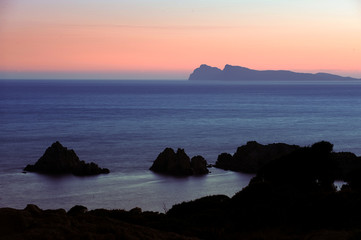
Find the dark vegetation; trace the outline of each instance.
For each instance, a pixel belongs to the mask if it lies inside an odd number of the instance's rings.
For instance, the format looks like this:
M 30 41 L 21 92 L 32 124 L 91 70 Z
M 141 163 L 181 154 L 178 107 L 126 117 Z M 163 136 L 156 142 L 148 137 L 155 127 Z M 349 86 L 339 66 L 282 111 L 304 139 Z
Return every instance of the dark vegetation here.
M 34 165 L 27 165 L 24 169 L 24 171 L 35 172 L 47 174 L 71 174 L 79 176 L 84 176 L 101 174 L 105 173 L 106 174 L 110 172 L 108 168 L 101 168 L 96 164 L 92 162 L 90 163 L 86 163 L 83 161 L 81 161 L 74 151 L 75 150 L 70 149 L 70 150 L 63 146 L 57 141 L 50 146 Z
M 63 209 L 55 210 L 42 210 L 34 205 L 29 205 L 23 210 L 18 210 L 7 208 L 0 209 L 0 239 L 5 240 L 20 239 L 18 240 L 34 239 L 77 240 L 100 239 L 104 240 L 127 239 L 131 240 L 136 239 L 146 239 L 150 240 L 157 239 L 198 239 L 170 232 L 159 230 L 146 225 L 152 225 L 153 218 L 160 222 L 166 216 L 156 213 L 140 213 L 135 211 L 113 210 L 110 211 L 101 209 L 87 212 L 85 207 L 77 206 L 67 212 Z
M 219 155 L 215 165 L 215 167 L 220 168 L 226 170 L 238 171 L 248 173 L 256 173 L 261 167 L 274 160 L 280 157 L 289 154 L 300 147 L 296 145 L 290 145 L 283 143 L 276 143 L 265 145 L 260 144 L 255 141 L 250 141 L 245 145 L 238 147 L 236 152 L 232 155 L 228 153 L 223 153 Z
M 310 175 L 309 171 L 317 171 L 332 178 L 332 180 L 342 180 L 354 184 L 359 181 L 356 179 L 361 171 L 361 157 L 357 157 L 354 153 L 348 152 L 332 152 L 333 144 L 326 142 L 322 142 L 316 143 L 310 147 L 302 147 L 295 145 L 290 145 L 283 143 L 276 143 L 263 145 L 254 141 L 250 141 L 245 145 L 238 147 L 236 151 L 233 155 L 229 153 L 223 153 L 218 156 L 215 167 L 227 170 L 237 171 L 247 173 L 263 174 L 277 173 L 276 176 L 284 177 L 284 179 L 293 178 L 303 181 L 305 176 Z M 282 176 L 289 173 L 289 177 Z M 281 168 L 284 172 L 278 172 Z
M 307 147 L 300 147 L 289 153 L 267 163 L 258 170 L 256 176 L 250 181 L 249 185 L 231 197 L 220 195 L 204 197 L 196 200 L 175 205 L 167 213 L 143 212 L 138 207 L 129 211 L 119 210 L 108 210 L 100 209 L 87 212 L 85 207 L 76 206 L 67 213 L 63 210 L 41 210 L 31 204 L 24 210 L 0 209 L 0 239 L 50 239 L 55 237 L 59 239 L 190 239 L 251 239 L 255 240 L 268 239 L 296 239 L 343 239 L 352 240 L 361 239 L 361 175 L 360 158 L 351 153 L 334 153 L 332 144 L 327 142 L 319 142 Z M 337 190 L 333 183 L 337 178 L 347 182 L 341 190 Z

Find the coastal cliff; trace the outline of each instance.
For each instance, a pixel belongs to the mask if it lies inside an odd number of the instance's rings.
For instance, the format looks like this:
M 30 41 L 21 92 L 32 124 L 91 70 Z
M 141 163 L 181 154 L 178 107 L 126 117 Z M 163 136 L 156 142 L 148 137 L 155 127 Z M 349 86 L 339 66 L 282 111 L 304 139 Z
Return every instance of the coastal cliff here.
M 349 77 L 345 77 L 327 73 L 318 73 L 314 74 L 310 73 L 301 73 L 284 70 L 265 70 L 261 71 L 239 66 L 225 65 L 224 69 L 222 70 L 218 68 L 209 66 L 203 63 L 200 67 L 195 69 L 190 75 L 188 80 L 199 80 L 212 81 L 216 80 L 221 81 L 233 81 L 244 80 L 253 81 L 251 80 L 264 81 L 274 80 L 281 81 L 326 81 L 324 80 L 332 81 L 336 81 L 357 80 L 361 80 L 359 79 Z

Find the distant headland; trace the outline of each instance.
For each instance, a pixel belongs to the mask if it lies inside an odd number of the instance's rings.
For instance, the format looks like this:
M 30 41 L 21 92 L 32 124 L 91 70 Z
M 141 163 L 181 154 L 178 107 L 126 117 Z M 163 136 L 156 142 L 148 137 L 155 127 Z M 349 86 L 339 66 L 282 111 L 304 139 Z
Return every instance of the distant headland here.
M 238 66 L 225 65 L 224 69 L 222 70 L 216 67 L 213 67 L 203 64 L 200 67 L 195 69 L 190 75 L 188 80 L 212 80 L 210 81 L 219 80 L 233 81 L 244 80 L 256 80 L 260 81 L 277 80 L 284 81 L 282 80 L 293 81 L 303 81 L 338 80 L 344 81 L 347 80 L 361 80 L 356 78 L 349 77 L 345 77 L 327 73 L 318 73 L 314 74 L 310 73 L 302 73 L 294 72 L 286 70 L 255 70 L 244 67 Z

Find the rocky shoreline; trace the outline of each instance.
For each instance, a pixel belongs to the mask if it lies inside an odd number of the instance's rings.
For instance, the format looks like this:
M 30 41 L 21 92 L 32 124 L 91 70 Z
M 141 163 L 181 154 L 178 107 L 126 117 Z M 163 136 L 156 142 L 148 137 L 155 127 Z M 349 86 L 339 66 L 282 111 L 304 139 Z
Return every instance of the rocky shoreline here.
M 297 147 L 292 151 L 274 159 L 257 168 L 256 175 L 250 182 L 248 186 L 241 190 L 231 197 L 220 195 L 209 196 L 175 205 L 164 213 L 143 211 L 139 208 L 135 208 L 129 211 L 99 209 L 88 211 L 86 207 L 80 206 L 75 206 L 67 212 L 63 209 L 53 210 L 42 210 L 34 205 L 29 205 L 23 210 L 0 208 L 0 239 L 186 239 L 261 239 L 268 240 L 281 239 L 286 240 L 317 239 L 343 239 L 352 240 L 361 238 L 361 159 L 352 153 L 334 153 L 332 143 L 322 141 L 306 147 Z M 260 146 L 253 141 L 238 151 L 251 150 L 257 148 L 269 151 L 269 147 Z M 337 180 L 343 180 L 346 184 L 340 189 L 336 189 L 333 183 Z
M 238 147 L 236 152 L 232 155 L 229 153 L 223 153 L 219 155 L 215 165 L 215 167 L 227 170 L 237 171 L 247 173 L 255 173 L 265 165 L 270 162 L 274 160 L 290 153 L 301 147 L 296 145 L 291 145 L 283 143 L 276 143 L 265 145 L 260 144 L 255 141 L 249 141 L 245 145 Z

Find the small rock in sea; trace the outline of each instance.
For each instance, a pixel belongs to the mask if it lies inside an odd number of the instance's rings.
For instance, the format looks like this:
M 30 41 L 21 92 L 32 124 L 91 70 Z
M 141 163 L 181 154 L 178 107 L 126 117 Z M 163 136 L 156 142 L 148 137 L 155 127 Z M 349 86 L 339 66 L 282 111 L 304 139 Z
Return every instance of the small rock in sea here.
M 197 175 L 208 174 L 209 172 L 209 171 L 207 167 L 207 162 L 202 156 L 198 155 L 199 156 L 194 156 L 191 160 L 191 167 L 193 171 L 194 174 Z
M 153 163 L 150 169 L 155 172 L 163 173 L 172 175 L 183 176 L 187 176 L 197 174 L 197 175 L 201 174 L 205 174 L 209 173 L 206 160 L 201 156 L 193 157 L 191 161 L 189 157 L 184 150 L 179 148 L 176 153 L 172 148 L 166 148 L 163 152 L 159 154 L 157 158 Z
M 101 174 L 106 174 L 110 172 L 108 168 L 101 168 L 96 164 L 92 162 L 90 163 L 86 163 L 80 160 L 76 154 L 73 149 L 68 150 L 67 148 L 63 146 L 57 141 L 50 146 L 45 152 L 43 156 L 33 165 L 27 165 L 24 169 L 24 171 L 35 172 L 47 174 L 71 174 L 79 176 L 85 176 Z

